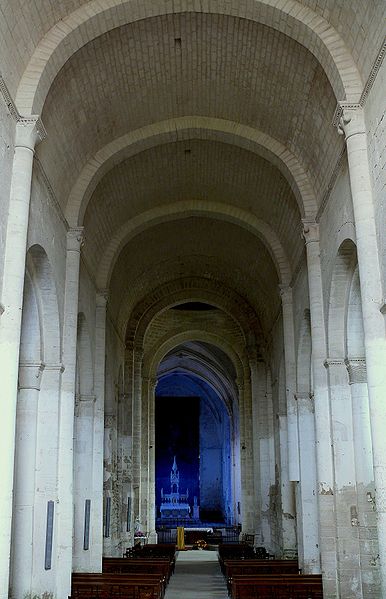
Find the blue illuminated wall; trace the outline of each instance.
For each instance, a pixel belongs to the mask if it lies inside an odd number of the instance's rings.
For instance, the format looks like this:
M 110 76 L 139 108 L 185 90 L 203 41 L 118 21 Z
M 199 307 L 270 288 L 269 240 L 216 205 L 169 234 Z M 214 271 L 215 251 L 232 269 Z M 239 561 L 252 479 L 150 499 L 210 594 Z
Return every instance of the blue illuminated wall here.
M 193 494 L 199 497 L 201 521 L 219 521 L 234 522 L 231 476 L 231 433 L 229 415 L 222 400 L 208 384 L 193 375 L 182 373 L 175 373 L 163 377 L 159 380 L 156 390 L 156 502 L 159 507 L 160 491 L 162 486 L 165 492 L 170 492 L 170 472 L 174 455 L 172 446 L 181 441 L 186 440 L 183 450 L 184 460 L 182 461 L 176 452 L 180 478 L 180 492 L 185 492 L 188 485 L 193 503 Z M 164 422 L 169 418 L 161 416 L 163 401 L 175 399 L 174 412 L 180 414 L 179 419 L 173 421 L 172 430 L 166 431 Z M 195 481 L 191 480 L 196 470 L 195 456 L 199 456 L 199 471 Z M 187 432 L 186 422 L 192 431 L 191 437 Z M 186 456 L 192 464 L 183 465 Z M 169 446 L 169 449 L 160 451 L 159 447 Z M 186 471 L 189 484 L 186 483 Z
M 160 507 L 161 489 L 166 493 L 171 493 L 170 475 L 175 455 L 180 476 L 179 483 L 179 492 L 184 495 L 189 489 L 189 503 L 193 504 L 193 497 L 197 496 L 199 502 L 199 432 L 200 398 L 194 397 L 157 397 L 156 406 L 156 506 Z

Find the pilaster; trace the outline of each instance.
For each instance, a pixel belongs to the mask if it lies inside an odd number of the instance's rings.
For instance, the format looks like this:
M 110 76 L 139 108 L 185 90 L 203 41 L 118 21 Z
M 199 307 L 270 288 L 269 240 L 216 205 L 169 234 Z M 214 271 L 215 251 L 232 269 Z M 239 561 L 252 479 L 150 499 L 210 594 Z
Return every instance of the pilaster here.
M 0 489 L 0 579 L 2 583 L 0 591 L 0 598 L 5 599 L 8 591 L 11 531 L 15 432 L 18 368 L 26 252 L 34 147 L 45 136 L 44 129 L 38 115 L 20 119 L 16 126 L 15 145 L 5 246 L 3 280 L 0 302 L 4 308 L 1 317 L 0 340 L 0 375 L 2 383 L 2 392 L 7 399 L 2 410 L 2 421 L 5 433 L 0 436 L 0 453 L 4 464 Z
M 381 594 L 386 597 L 386 419 L 386 404 L 384 399 L 386 392 L 386 338 L 385 321 L 382 312 L 383 299 L 382 278 L 372 190 L 372 182 L 368 158 L 368 148 L 364 110 L 361 106 L 340 101 L 338 132 L 344 136 L 346 141 L 351 189 L 355 223 L 364 330 L 371 426 L 375 480 L 380 563 L 382 583 Z
M 314 399 L 313 395 L 308 392 L 297 391 L 295 397 L 297 404 L 298 425 L 300 449 L 300 485 L 298 489 L 298 496 L 299 510 L 297 523 L 298 533 L 299 561 L 304 574 L 319 574 L 321 570 L 320 563 L 318 508 L 317 495 L 316 464 L 315 442 Z
M 64 300 L 63 340 L 62 349 L 62 361 L 65 368 L 61 381 L 61 394 L 59 412 L 58 481 L 57 536 L 58 540 L 57 565 L 57 596 L 66 596 L 71 594 L 72 550 L 73 512 L 73 445 L 74 423 L 76 358 L 79 276 L 81 246 L 84 239 L 82 226 L 70 229 L 67 233 L 66 274 Z
M 95 335 L 95 364 L 94 387 L 96 398 L 94 409 L 93 436 L 93 463 L 92 467 L 93 473 L 93 484 L 92 495 L 93 499 L 92 526 L 94 533 L 94 541 L 91 550 L 91 564 L 94 571 L 102 571 L 103 539 L 103 498 L 100 491 L 103 487 L 104 477 L 104 434 L 105 420 L 104 416 L 105 404 L 105 378 L 106 356 L 106 312 L 109 294 L 107 289 L 101 289 L 96 292 Z M 116 422 L 115 425 L 115 446 L 114 450 L 116 451 Z
M 337 579 L 337 565 L 335 512 L 333 491 L 334 487 L 334 477 L 332 447 L 331 418 L 327 374 L 324 363 L 327 356 L 323 294 L 320 259 L 319 226 L 315 221 L 303 220 L 303 233 L 306 245 L 311 322 L 312 356 L 312 366 L 314 393 L 315 425 L 316 456 L 317 470 L 317 488 L 320 534 L 320 543 L 325 599 L 334 599 L 338 596 Z
M 18 599 L 33 593 L 33 582 L 32 577 L 33 559 L 34 523 L 35 475 L 36 469 L 38 401 L 44 364 L 39 363 L 24 363 L 19 365 L 19 390 L 17 404 L 16 433 L 15 462 L 13 533 L 12 552 L 12 565 L 11 584 L 14 597 Z
M 280 285 L 280 292 L 282 305 L 284 340 L 285 366 L 286 399 L 287 407 L 288 443 L 288 476 L 290 481 L 299 481 L 299 445 L 297 423 L 297 405 L 294 396 L 296 381 L 295 346 L 295 342 L 293 312 L 293 295 L 291 287 Z

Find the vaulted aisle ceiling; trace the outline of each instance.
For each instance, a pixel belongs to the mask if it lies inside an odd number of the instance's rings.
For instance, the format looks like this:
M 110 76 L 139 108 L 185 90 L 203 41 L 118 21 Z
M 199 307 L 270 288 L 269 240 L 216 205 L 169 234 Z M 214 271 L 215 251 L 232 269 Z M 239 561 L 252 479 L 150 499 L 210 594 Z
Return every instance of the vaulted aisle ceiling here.
M 37 149 L 37 155 L 70 226 L 86 227 L 85 261 L 99 288 L 111 287 L 110 310 L 122 331 L 133 307 L 157 286 L 182 276 L 203 277 L 235 290 L 254 308 L 265 334 L 272 329 L 279 307 L 279 284 L 288 285 L 302 258 L 301 218 L 314 218 L 327 193 L 344 145 L 331 123 L 338 100 L 358 101 L 383 31 L 376 16 L 383 11 L 379 1 L 367 15 L 364 3 L 323 0 L 280 2 L 262 1 L 193 3 L 138 2 L 120 0 L 81 2 L 77 0 L 55 3 L 42 0 L 39 14 L 33 6 L 20 8 L 20 17 L 11 28 L 25 39 L 13 73 L 4 72 L 20 109 L 40 112 L 49 137 Z M 12 16 L 17 16 L 19 1 L 12 2 Z M 366 38 L 368 52 L 359 52 Z

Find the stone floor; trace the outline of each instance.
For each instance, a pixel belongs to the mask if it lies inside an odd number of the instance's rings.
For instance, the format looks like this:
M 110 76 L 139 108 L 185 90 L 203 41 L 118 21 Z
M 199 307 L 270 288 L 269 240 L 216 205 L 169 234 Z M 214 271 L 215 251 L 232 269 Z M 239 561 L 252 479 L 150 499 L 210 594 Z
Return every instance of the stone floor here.
M 216 551 L 198 550 L 179 551 L 176 564 L 175 572 L 170 581 L 164 599 L 228 599 L 225 581 L 220 569 Z

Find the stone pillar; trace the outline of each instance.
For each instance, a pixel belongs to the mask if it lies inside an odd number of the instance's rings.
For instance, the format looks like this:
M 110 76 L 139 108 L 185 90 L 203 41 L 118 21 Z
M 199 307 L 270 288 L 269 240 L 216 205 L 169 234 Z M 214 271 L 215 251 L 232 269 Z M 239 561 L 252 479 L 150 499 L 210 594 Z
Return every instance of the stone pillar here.
M 239 395 L 240 423 L 240 456 L 241 478 L 241 501 L 242 533 L 254 534 L 254 505 L 253 501 L 254 495 L 253 466 L 252 427 L 252 410 L 251 387 L 249 377 L 244 377 L 244 381 L 236 381 L 238 387 Z
M 115 550 L 113 539 L 114 535 L 114 526 L 116 518 L 116 499 L 114 496 L 115 487 L 114 480 L 115 475 L 114 468 L 117 462 L 117 420 L 115 414 L 106 414 L 104 420 L 104 476 L 103 487 L 105 503 L 104 523 L 103 554 L 108 557 L 121 557 Z M 106 521 L 106 509 L 108 497 L 110 501 L 110 514 L 108 523 Z M 106 524 L 108 524 L 109 530 L 109 535 L 106 537 Z
M 265 402 L 266 384 L 266 379 L 265 364 L 262 360 L 258 360 L 255 352 L 249 352 L 249 361 L 251 376 L 252 408 L 252 422 L 253 444 L 253 460 L 254 470 L 253 470 L 255 503 L 254 516 L 254 524 L 255 540 L 256 546 L 262 546 L 261 519 L 261 506 L 260 479 L 261 475 L 260 470 L 259 417 L 259 411 L 263 402 Z
M 295 343 L 293 313 L 293 299 L 291 287 L 280 286 L 280 290 L 282 303 L 284 343 L 285 365 L 286 399 L 287 407 L 288 443 L 288 473 L 289 481 L 299 481 L 299 447 L 297 423 L 297 405 L 294 394 L 296 382 Z
M 7 227 L 1 302 L 2 306 L 0 337 L 0 358 L 2 395 L 8 399 L 3 402 L 1 415 L 2 421 L 2 433 L 0 437 L 0 454 L 2 458 L 2 465 L 0 492 L 0 578 L 1 582 L 0 598 L 4 599 L 8 596 L 12 511 L 16 409 L 19 354 L 27 236 L 34 149 L 36 143 L 44 138 L 45 134 L 43 125 L 38 117 L 22 118 L 17 124 Z
M 273 545 L 271 503 L 271 490 L 275 482 L 274 453 L 274 444 L 272 414 L 272 401 L 271 380 L 268 371 L 260 365 L 259 371 L 262 378 L 259 385 L 258 394 L 258 407 L 257 411 L 258 421 L 259 467 L 260 472 L 259 483 L 259 491 L 261 510 L 261 533 L 260 544 L 266 547 L 269 551 L 273 552 Z
M 76 397 L 74 425 L 74 487 L 73 491 L 74 519 L 73 562 L 73 572 L 92 572 L 91 547 L 95 541 L 91 523 L 91 515 L 94 509 L 93 492 L 93 456 L 94 450 L 93 446 L 94 408 L 96 398 L 94 394 L 87 395 L 83 394 Z M 91 501 L 90 511 L 89 548 L 85 551 L 84 546 L 85 508 L 86 499 Z
M 339 597 L 343 599 L 362 598 L 362 592 L 361 569 L 359 555 L 358 516 L 354 454 L 351 398 L 346 367 L 343 358 L 326 358 L 325 365 L 328 371 L 330 395 L 330 403 L 335 477 L 334 486 L 336 524 L 338 533 L 337 540 L 338 576 Z
M 373 462 L 367 382 L 366 362 L 364 358 L 350 358 L 345 361 L 348 373 L 352 402 L 352 411 L 354 450 L 357 490 L 359 547 L 362 575 L 362 587 L 363 597 L 367 599 L 380 595 L 379 582 L 379 569 L 378 558 L 379 550 L 377 532 Z
M 280 467 L 279 476 L 281 507 L 280 505 L 281 519 L 282 543 L 282 554 L 284 559 L 297 559 L 296 529 L 296 510 L 294 488 L 294 482 L 289 480 L 289 467 L 288 462 L 289 458 L 288 449 L 288 424 L 286 416 L 282 415 L 279 418 L 279 439 L 280 453 Z
M 132 452 L 133 457 L 132 464 L 133 490 L 133 502 L 134 520 L 139 520 L 141 527 L 145 524 L 140 520 L 141 514 L 141 498 L 142 494 L 141 483 L 141 473 L 142 465 L 141 461 L 142 441 L 143 424 L 142 419 L 142 367 L 143 349 L 140 347 L 133 347 L 133 377 L 132 388 L 133 392 L 132 399 Z
M 315 437 L 315 430 L 313 397 L 308 393 L 296 393 L 300 451 L 300 481 L 299 498 L 300 508 L 298 516 L 298 535 L 301 534 L 301 538 L 298 542 L 299 550 L 299 562 L 304 574 L 319 574 L 321 570 L 320 565 L 319 532 L 316 474 Z
M 123 551 L 133 544 L 134 516 L 133 466 L 133 367 L 133 348 L 125 348 L 125 354 L 124 377 L 124 394 L 121 398 L 122 405 L 120 406 L 119 417 L 118 440 L 118 457 L 120 465 L 120 484 L 122 499 L 122 509 L 121 546 Z M 130 507 L 129 521 L 128 518 L 128 508 Z
M 105 398 L 105 373 L 106 351 L 106 309 L 108 298 L 108 290 L 99 290 L 96 295 L 95 342 L 95 364 L 94 387 L 96 398 L 94 406 L 93 438 L 93 463 L 92 467 L 93 477 L 92 497 L 91 526 L 93 541 L 91 548 L 91 571 L 102 571 L 103 535 L 103 492 L 102 494 L 104 475 L 104 420 Z M 116 459 L 113 466 L 116 470 Z
M 27 596 L 34 594 L 32 575 L 33 566 L 34 524 L 35 480 L 36 463 L 37 425 L 38 402 L 41 380 L 44 364 L 40 363 L 19 364 L 19 390 L 17 404 L 15 461 L 14 500 L 14 509 L 12 533 L 12 562 L 11 567 L 12 573 L 11 580 L 12 596 L 16 599 L 22 599 Z
M 157 378 L 150 378 L 148 382 L 149 427 L 149 437 L 148 442 L 149 446 L 148 453 L 149 473 L 148 496 L 148 514 L 147 518 L 148 524 L 147 530 L 149 535 L 149 543 L 157 543 L 156 520 L 155 485 L 156 487 L 155 474 L 155 391 L 157 383 Z
M 351 105 L 343 102 L 340 104 L 341 114 L 338 129 L 345 136 L 355 223 L 364 330 L 370 412 L 376 495 L 377 518 L 382 589 L 381 595 L 386 597 L 386 427 L 386 342 L 385 319 L 381 311 L 383 303 L 382 276 L 372 194 L 372 184 L 368 161 L 366 128 L 363 108 L 358 105 Z
M 139 515 L 139 520 L 141 527 L 141 532 L 149 533 L 148 522 L 148 508 L 149 486 L 149 403 L 148 399 L 149 395 L 149 378 L 142 377 L 141 406 L 141 437 L 140 454 L 141 458 L 140 469 L 140 495 L 139 506 L 140 510 Z
M 81 246 L 83 239 L 83 228 L 75 228 L 69 230 L 67 234 L 66 274 L 65 285 L 62 360 L 65 369 L 62 376 L 59 415 L 58 464 L 58 486 L 57 531 L 58 547 L 57 556 L 57 597 L 65 597 L 71 595 L 73 513 L 73 446 L 76 360 L 79 280 L 80 254 Z
M 306 246 L 311 320 L 312 356 L 312 368 L 314 392 L 315 427 L 317 471 L 317 488 L 320 534 L 320 542 L 324 595 L 324 599 L 335 599 L 339 596 L 337 586 L 336 536 L 334 497 L 333 493 L 334 483 L 331 426 L 327 373 L 324 364 L 327 355 L 322 281 L 320 259 L 319 234 L 319 226 L 316 222 L 303 221 Z
M 37 440 L 35 464 L 34 528 L 33 561 L 32 577 L 33 583 L 33 589 L 32 596 L 41 596 L 45 593 L 55 596 L 56 592 L 56 581 L 57 573 L 54 563 L 57 547 L 57 536 L 55 528 L 56 521 L 58 476 L 57 467 L 58 457 L 59 405 L 60 390 L 63 365 L 57 362 L 47 362 L 42 377 L 38 403 L 37 426 Z M 47 525 L 47 509 L 48 501 L 54 501 L 54 524 L 52 554 L 52 568 L 45 570 L 45 533 Z

